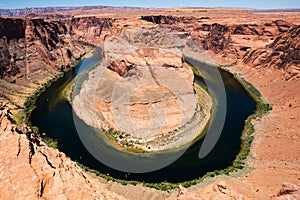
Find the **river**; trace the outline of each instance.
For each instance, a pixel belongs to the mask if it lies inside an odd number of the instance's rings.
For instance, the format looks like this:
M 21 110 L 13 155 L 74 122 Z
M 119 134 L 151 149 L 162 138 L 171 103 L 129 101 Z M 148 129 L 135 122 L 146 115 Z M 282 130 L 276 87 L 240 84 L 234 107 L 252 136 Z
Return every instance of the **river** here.
M 175 182 L 181 182 L 198 178 L 209 172 L 225 168 L 231 165 L 237 154 L 239 153 L 241 144 L 241 136 L 246 118 L 255 112 L 256 107 L 256 103 L 239 82 L 234 78 L 232 74 L 218 68 L 224 83 L 226 94 L 226 116 L 224 126 L 220 136 L 216 144 L 209 154 L 203 158 L 199 158 L 199 150 L 205 138 L 198 141 L 188 148 L 187 150 L 180 158 L 170 165 L 162 169 L 146 173 L 130 173 L 118 171 L 109 167 L 95 159 L 84 146 L 78 134 L 74 123 L 72 107 L 70 103 L 65 99 L 61 97 L 62 91 L 67 84 L 74 79 L 79 72 L 96 64 L 99 60 L 95 56 L 84 60 L 78 65 L 76 69 L 66 73 L 64 77 L 55 82 L 43 93 L 37 98 L 36 107 L 31 114 L 30 121 L 33 126 L 39 127 L 39 131 L 58 141 L 58 148 L 73 160 L 78 162 L 92 169 L 95 169 L 104 174 L 108 174 L 115 178 L 129 180 L 135 180 L 149 182 L 160 182 L 164 181 Z M 205 77 L 209 77 L 210 69 L 213 67 L 190 59 L 190 63 L 201 69 L 200 72 L 207 75 L 203 78 L 195 75 L 195 81 L 206 87 L 208 81 L 212 84 L 211 93 L 217 101 L 216 105 L 222 105 L 222 102 L 218 102 L 218 86 L 214 86 L 213 78 L 205 81 Z M 100 149 L 104 149 L 109 156 L 118 156 L 119 151 L 108 144 L 106 140 L 100 137 L 96 140 Z M 82 125 L 86 127 L 86 131 L 93 133 L 92 135 L 97 135 L 94 130 L 86 125 L 81 121 Z M 219 126 L 216 121 L 211 120 L 211 127 Z M 219 107 L 216 106 L 213 114 L 217 115 Z M 130 157 L 134 157 L 129 154 L 125 154 Z

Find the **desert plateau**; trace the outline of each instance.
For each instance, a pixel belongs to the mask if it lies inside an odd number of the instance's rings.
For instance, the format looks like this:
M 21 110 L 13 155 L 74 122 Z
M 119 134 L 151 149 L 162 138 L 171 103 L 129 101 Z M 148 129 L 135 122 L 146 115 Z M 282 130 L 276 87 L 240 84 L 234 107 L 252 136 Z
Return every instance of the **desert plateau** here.
M 127 199 L 131 200 L 165 199 L 192 200 L 210 199 L 215 200 L 300 199 L 300 7 L 293 9 L 254 9 L 202 7 L 200 2 L 198 7 L 184 7 L 160 8 L 112 6 L 51 7 L 2 9 L 0 3 L 0 199 Z M 218 130 L 224 131 L 218 135 L 213 133 Z

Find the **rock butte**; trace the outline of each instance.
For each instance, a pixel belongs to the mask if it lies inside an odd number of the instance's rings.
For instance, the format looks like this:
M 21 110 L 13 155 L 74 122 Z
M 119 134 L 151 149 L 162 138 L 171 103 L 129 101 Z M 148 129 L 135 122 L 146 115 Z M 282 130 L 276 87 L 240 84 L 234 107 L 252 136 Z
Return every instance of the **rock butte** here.
M 109 63 L 108 66 L 100 65 L 89 72 L 89 78 L 82 84 L 82 88 L 79 95 L 75 96 L 72 103 L 75 113 L 89 125 L 99 129 L 102 128 L 106 130 L 113 129 L 116 134 L 111 134 L 121 145 L 130 143 L 133 148 L 137 147 L 145 151 L 162 150 L 181 146 L 193 141 L 197 137 L 208 122 L 210 117 L 210 112 L 212 103 L 209 96 L 205 90 L 198 89 L 198 99 L 202 103 L 198 105 L 194 91 L 193 82 L 194 78 L 192 69 L 185 63 L 181 54 L 167 50 L 155 48 L 142 48 L 120 56 L 111 62 L 103 61 L 105 63 Z M 177 137 L 184 134 L 184 137 Z
M 96 8 L 90 9 L 81 8 L 53 13 L 47 8 L 10 11 L 6 15 L 19 16 L 27 12 L 46 12 L 15 18 L 0 18 L 0 42 L 1 46 L 0 57 L 0 101 L 6 103 L 8 108 L 1 107 L 0 127 L 0 199 L 53 199 L 57 198 L 80 199 L 200 199 L 299 199 L 299 182 L 300 172 L 299 153 L 300 128 L 298 123 L 300 119 L 299 72 L 299 35 L 300 16 L 299 12 L 251 12 L 246 10 L 224 9 L 162 9 Z M 20 121 L 24 101 L 48 80 L 59 73 L 60 69 L 69 67 L 74 60 L 79 58 L 95 45 L 99 45 L 105 37 L 117 34 L 123 30 L 138 27 L 157 27 L 157 26 L 182 32 L 197 40 L 215 62 L 222 64 L 236 64 L 228 70 L 237 73 L 255 86 L 274 109 L 267 115 L 258 120 L 252 120 L 255 126 L 254 141 L 245 169 L 228 176 L 218 176 L 186 190 L 180 187 L 178 191 L 164 192 L 140 186 L 125 186 L 110 182 L 102 184 L 103 180 L 83 171 L 62 153 L 47 146 L 25 126 L 17 128 L 12 117 Z M 8 114 L 7 108 L 15 115 Z M 129 15 L 127 11 L 135 11 Z M 58 12 L 59 8 L 51 10 Z

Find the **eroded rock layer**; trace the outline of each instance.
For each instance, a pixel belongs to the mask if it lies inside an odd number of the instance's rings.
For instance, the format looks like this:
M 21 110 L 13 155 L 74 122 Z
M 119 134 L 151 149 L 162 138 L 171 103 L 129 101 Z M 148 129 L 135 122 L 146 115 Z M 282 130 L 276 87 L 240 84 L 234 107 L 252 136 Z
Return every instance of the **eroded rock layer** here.
M 261 68 L 262 67 L 267 68 L 274 67 L 286 71 L 285 78 L 288 79 L 300 78 L 299 70 L 300 72 L 300 26 L 293 26 L 286 32 L 278 36 L 272 43 L 268 45 L 264 48 L 257 49 L 249 53 L 244 59 L 244 63 L 252 66 Z
M 102 128 L 106 130 L 113 129 L 110 134 L 118 139 L 120 138 L 133 145 L 146 150 L 150 150 L 170 148 L 172 143 L 173 147 L 183 145 L 190 140 L 190 142 L 199 134 L 209 119 L 210 108 L 211 104 L 208 96 L 199 100 L 208 106 L 202 108 L 203 113 L 199 114 L 199 106 L 193 88 L 193 73 L 189 66 L 185 63 L 179 52 L 155 48 L 141 48 L 131 52 L 120 56 L 106 66 L 99 66 L 90 72 L 88 80 L 82 84 L 82 88 L 79 95 L 74 97 L 73 104 L 75 113 L 88 124 L 96 128 Z M 176 136 L 183 135 L 184 129 L 188 129 L 190 133 L 186 134 L 184 142 L 177 142 L 175 146 Z M 161 140 L 164 135 L 165 139 Z M 198 91 L 202 93 L 205 91 Z
M 1 171 L 0 176 L 0 199 L 98 199 L 124 199 L 120 196 L 107 190 L 102 183 L 94 179 L 80 168 L 63 153 L 49 147 L 26 126 L 19 128 L 15 125 L 11 114 L 4 105 L 0 105 L 0 167 Z
M 108 18 L 84 17 L 82 18 L 75 18 L 60 20 L 48 20 L 40 18 L 22 18 L 18 19 L 4 18 L 0 18 L 0 78 L 0 83 L 1 87 L 0 96 L 1 101 L 9 103 L 8 105 L 11 109 L 20 111 L 23 107 L 27 97 L 31 95 L 44 84 L 55 76 L 58 76 L 63 70 L 71 67 L 72 63 L 81 58 L 96 45 L 102 42 L 107 33 L 107 29 L 112 26 L 112 21 Z M 93 44 L 90 43 L 92 40 Z

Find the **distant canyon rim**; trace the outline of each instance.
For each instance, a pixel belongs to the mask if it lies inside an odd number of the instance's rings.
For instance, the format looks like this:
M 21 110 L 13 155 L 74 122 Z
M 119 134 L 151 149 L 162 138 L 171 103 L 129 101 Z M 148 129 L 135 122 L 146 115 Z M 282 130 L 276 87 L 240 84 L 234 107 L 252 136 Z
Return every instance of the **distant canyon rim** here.
M 0 101 L 7 106 L 1 106 L 0 123 L 0 166 L 2 172 L 0 176 L 0 199 L 6 199 L 46 198 L 93 199 L 97 198 L 110 199 L 248 199 L 270 199 L 299 198 L 300 170 L 299 124 L 300 116 L 300 97 L 298 92 L 300 85 L 300 16 L 299 12 L 255 13 L 246 10 L 224 9 L 164 9 L 94 8 L 90 10 L 75 10 L 50 13 L 45 9 L 43 13 L 17 17 L 0 17 L 0 41 L 1 45 L 0 58 Z M 255 129 L 251 153 L 246 160 L 245 168 L 229 175 L 220 175 L 187 189 L 179 187 L 178 191 L 165 192 L 147 188 L 139 184 L 135 186 L 123 186 L 117 183 L 107 182 L 83 170 L 61 152 L 49 147 L 24 124 L 24 104 L 28 97 L 33 95 L 37 89 L 71 66 L 74 61 L 81 58 L 94 47 L 100 45 L 106 38 L 136 27 L 160 27 L 187 34 L 201 45 L 209 57 L 203 57 L 206 62 L 230 66 L 226 69 L 245 79 L 256 87 L 261 93 L 264 100 L 271 104 L 274 109 L 261 118 L 252 120 Z

